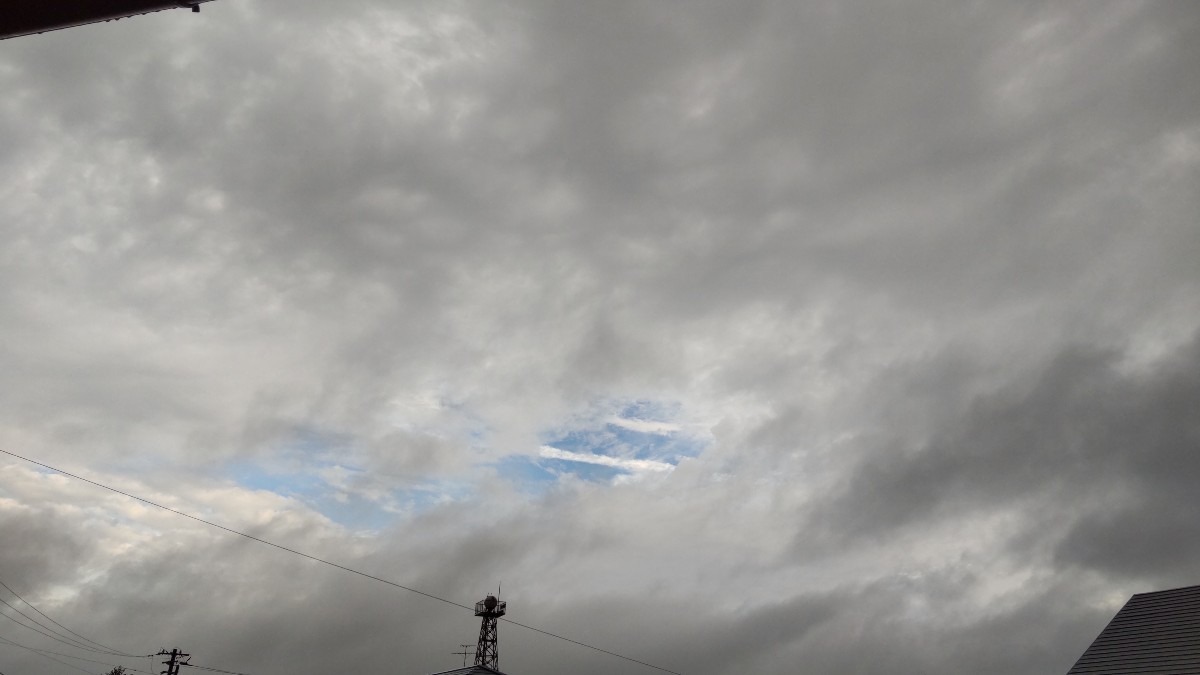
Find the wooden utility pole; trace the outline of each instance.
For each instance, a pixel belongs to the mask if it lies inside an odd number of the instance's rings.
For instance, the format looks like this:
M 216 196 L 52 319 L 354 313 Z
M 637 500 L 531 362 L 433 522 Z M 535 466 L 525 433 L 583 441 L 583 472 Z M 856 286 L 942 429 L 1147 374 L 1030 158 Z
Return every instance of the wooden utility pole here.
M 180 666 L 184 663 L 181 659 L 190 657 L 190 654 L 184 653 L 176 647 L 169 652 L 162 650 L 157 655 L 166 655 L 171 658 L 161 663 L 168 666 L 167 670 L 161 672 L 160 675 L 179 675 Z

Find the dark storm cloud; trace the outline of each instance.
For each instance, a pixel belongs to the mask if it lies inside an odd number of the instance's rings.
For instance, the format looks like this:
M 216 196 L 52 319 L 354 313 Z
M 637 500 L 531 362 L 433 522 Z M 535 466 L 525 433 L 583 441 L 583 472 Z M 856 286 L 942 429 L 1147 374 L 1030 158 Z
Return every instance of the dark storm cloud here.
M 1090 511 L 1076 522 L 1054 553 L 1059 562 L 1144 581 L 1163 587 L 1188 584 L 1197 571 L 1197 516 L 1200 506 L 1195 487 L 1200 476 L 1200 462 L 1196 452 L 1200 445 L 1200 425 L 1194 412 L 1200 404 L 1200 340 L 1196 340 L 1151 381 L 1132 391 L 1120 391 L 1123 400 L 1111 410 L 1107 426 L 1109 459 L 1096 458 L 1111 467 L 1098 483 L 1109 486 L 1112 504 Z
M 1194 565 L 1189 523 L 1197 505 L 1193 490 L 1200 467 L 1195 452 L 1200 431 L 1193 412 L 1200 403 L 1200 341 L 1194 340 L 1148 372 L 1122 372 L 1119 354 L 1074 347 L 1052 361 L 1030 386 L 1020 383 L 973 401 L 962 418 L 918 449 L 887 445 L 865 455 L 842 494 L 821 508 L 817 522 L 840 536 L 874 536 L 938 518 L 955 518 L 973 510 L 985 511 L 1024 500 L 1034 500 L 1042 517 L 1056 530 L 1064 519 L 1080 519 L 1057 550 L 1060 561 L 1096 566 L 1108 571 L 1154 576 L 1169 571 L 1184 573 Z M 1030 528 L 1046 527 L 1048 523 L 1030 522 Z
M 74 570 L 74 561 L 84 556 L 89 548 L 87 541 L 65 526 L 69 520 L 61 515 L 48 513 L 41 509 L 22 507 L 6 500 L 0 518 L 0 535 L 8 542 L 36 542 L 36 545 L 10 545 L 5 547 L 3 559 L 4 578 L 19 586 L 36 590 L 35 584 L 46 584 L 61 580 L 65 576 L 69 578 Z
M 984 673 L 1065 672 L 1076 656 L 1062 646 L 1082 650 L 1109 617 L 1089 607 L 1076 586 L 1049 583 L 1038 600 L 1003 605 L 962 616 L 955 604 L 974 580 L 951 574 L 933 574 L 921 580 L 893 578 L 779 600 L 757 609 L 731 612 L 714 610 L 732 599 L 700 591 L 687 602 L 657 603 L 646 609 L 645 621 L 661 628 L 649 634 L 632 634 L 621 618 L 632 610 L 629 605 L 583 596 L 553 615 L 555 625 L 603 642 L 618 642 L 658 663 L 667 663 L 684 672 L 777 672 L 797 668 L 820 672 L 894 673 L 971 671 Z M 583 654 L 569 657 L 589 671 L 630 673 L 641 672 L 628 664 Z M 524 648 L 530 639 L 515 628 L 503 628 L 508 639 Z M 537 646 L 547 662 L 557 656 L 558 648 L 554 644 Z M 929 623 L 929 614 L 941 615 Z M 527 657 L 540 662 L 538 654 Z

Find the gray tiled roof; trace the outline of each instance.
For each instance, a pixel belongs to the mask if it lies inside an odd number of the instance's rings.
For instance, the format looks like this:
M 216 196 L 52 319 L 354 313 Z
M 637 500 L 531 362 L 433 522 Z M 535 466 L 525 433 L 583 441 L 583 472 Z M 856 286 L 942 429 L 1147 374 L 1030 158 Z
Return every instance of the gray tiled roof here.
M 469 666 L 467 667 L 434 674 L 435 675 L 505 675 L 499 671 L 481 666 Z
M 1067 674 L 1074 675 L 1200 675 L 1200 585 L 1171 590 L 1134 595 L 1116 615 Z

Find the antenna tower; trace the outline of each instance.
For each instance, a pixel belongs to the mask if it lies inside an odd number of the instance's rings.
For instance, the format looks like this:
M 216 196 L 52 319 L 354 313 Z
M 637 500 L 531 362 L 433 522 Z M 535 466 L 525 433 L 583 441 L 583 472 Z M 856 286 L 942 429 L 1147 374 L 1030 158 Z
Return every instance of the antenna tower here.
M 475 654 L 475 665 L 498 671 L 498 638 L 497 629 L 498 619 L 506 614 L 506 602 L 500 601 L 495 596 L 488 594 L 485 599 L 476 603 L 475 616 L 481 617 L 481 626 Z

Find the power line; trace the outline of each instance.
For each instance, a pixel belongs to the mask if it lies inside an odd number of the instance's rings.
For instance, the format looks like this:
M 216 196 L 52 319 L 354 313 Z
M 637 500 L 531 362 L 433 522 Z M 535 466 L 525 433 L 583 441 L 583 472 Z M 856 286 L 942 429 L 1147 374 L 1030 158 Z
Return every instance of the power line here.
M 136 500 L 149 505 L 230 533 L 327 565 L 404 590 L 418 594 L 459 608 L 474 611 L 473 606 L 465 605 L 344 566 L 255 536 L 247 533 L 224 526 L 123 491 L 11 452 L 0 448 L 0 452 L 61 474 Z
M 114 653 L 132 657 L 133 655 L 122 653 L 121 651 L 85 637 L 68 628 L 47 615 L 27 600 L 18 594 L 0 579 L 0 586 L 6 589 L 14 596 L 41 616 L 60 628 L 77 637 L 85 641 Z
M 459 608 L 474 612 L 474 607 L 462 604 L 385 579 L 263 539 L 241 531 L 180 511 L 41 462 L 0 448 L 0 452 L 29 463 L 130 498 L 146 504 L 230 533 L 369 579 L 403 590 L 411 592 Z M 579 646 L 673 675 L 683 675 L 675 671 L 576 640 L 525 624 L 506 619 L 507 623 Z
M 0 636 L 0 641 L 14 646 L 44 655 L 51 654 L 88 662 L 95 663 L 112 667 L 120 667 L 127 671 L 142 673 L 146 675 L 156 675 L 158 674 L 118 664 L 95 660 L 55 651 L 29 647 L 2 636 Z M 143 658 L 141 657 L 132 657 L 135 658 Z
M 66 654 L 49 650 L 31 649 L 33 651 L 44 654 L 53 654 L 82 661 L 104 665 L 113 668 L 120 667 L 125 671 L 141 673 L 148 675 L 156 675 L 158 674 L 120 664 L 115 664 Z
M 225 675 L 247 675 L 249 674 L 201 666 L 189 663 L 181 663 L 180 665 L 206 671 L 224 674 Z
M 79 645 L 73 642 L 69 642 L 51 633 L 46 632 L 32 626 L 27 625 L 10 615 L 0 612 L 0 615 L 12 621 L 22 627 L 33 631 L 65 645 L 75 648 L 91 652 L 115 656 L 121 655 L 88 648 Z
M 0 602 L 34 624 L 51 632 L 49 633 L 44 633 L 40 630 L 36 631 L 70 646 L 92 652 L 118 656 L 132 656 L 117 651 L 106 648 L 102 650 L 92 647 L 76 639 L 67 636 L 61 633 L 31 617 L 1 598 Z M 5 614 L 5 616 L 24 626 L 14 618 Z M 33 629 L 28 626 L 24 627 Z
M 7 643 L 29 651 L 41 657 L 87 674 L 88 675 L 94 675 L 91 672 L 77 666 L 62 661 L 46 654 L 42 653 L 38 650 L 22 645 L 6 639 L 2 640 Z

